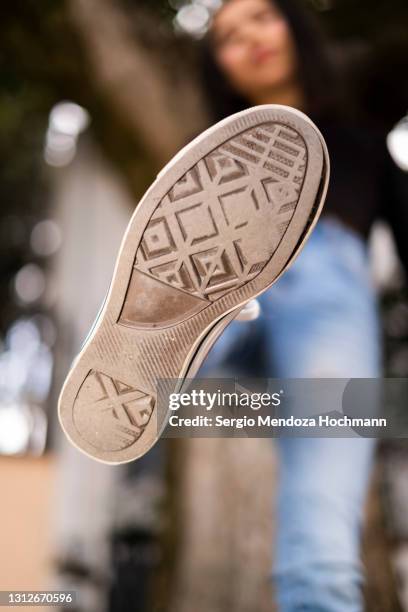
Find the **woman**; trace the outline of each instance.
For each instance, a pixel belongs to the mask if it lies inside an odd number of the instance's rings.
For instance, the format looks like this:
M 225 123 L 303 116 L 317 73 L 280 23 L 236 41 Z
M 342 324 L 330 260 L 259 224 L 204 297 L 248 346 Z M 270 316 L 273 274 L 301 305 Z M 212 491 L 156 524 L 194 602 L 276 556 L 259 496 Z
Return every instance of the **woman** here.
M 208 357 L 207 368 L 224 358 L 235 368 L 246 366 L 245 356 L 264 351 L 268 376 L 288 378 L 327 377 L 331 378 L 378 377 L 381 373 L 379 331 L 376 300 L 370 279 L 366 240 L 375 217 L 384 216 L 391 220 L 403 260 L 408 260 L 402 232 L 408 221 L 405 209 L 393 200 L 387 186 L 390 165 L 383 140 L 350 124 L 342 110 L 334 76 L 315 25 L 292 0 L 227 0 L 216 13 L 203 45 L 202 68 L 203 82 L 214 121 L 249 106 L 267 103 L 285 104 L 299 108 L 311 116 L 325 137 L 331 158 L 332 176 L 325 212 L 304 250 L 290 270 L 260 299 L 263 315 L 250 325 L 234 322 L 224 333 Z M 362 610 L 362 573 L 359 548 L 363 509 L 375 444 L 373 439 L 282 438 L 277 441 L 281 460 L 277 514 L 278 525 L 273 574 L 279 608 L 283 612 L 303 610 L 331 612 L 357 612 Z

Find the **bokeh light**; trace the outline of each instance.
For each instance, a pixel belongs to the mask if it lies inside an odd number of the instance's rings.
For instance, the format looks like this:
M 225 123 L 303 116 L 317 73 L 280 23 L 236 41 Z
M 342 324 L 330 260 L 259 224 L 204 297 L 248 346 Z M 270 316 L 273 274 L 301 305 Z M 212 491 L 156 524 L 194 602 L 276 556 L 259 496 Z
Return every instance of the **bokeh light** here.
M 395 163 L 404 171 L 408 172 L 408 115 L 398 123 L 388 135 L 387 140 L 387 145 L 390 153 Z
M 178 11 L 174 21 L 176 30 L 186 33 L 196 38 L 202 37 L 207 31 L 213 15 L 222 5 L 222 0 L 192 0 L 188 2 L 180 0 L 169 0 L 170 6 Z
M 14 404 L 0 407 L 0 454 L 13 455 L 24 452 L 28 445 L 30 434 L 30 426 L 26 414 L 21 410 L 21 406 Z
M 38 265 L 31 263 L 22 267 L 15 277 L 14 286 L 17 297 L 23 304 L 31 304 L 37 302 L 44 293 L 46 284 L 44 272 L 42 270 Z
M 51 219 L 46 219 L 37 223 L 32 230 L 30 238 L 30 245 L 34 253 L 37 255 L 46 257 L 52 255 L 57 252 L 61 244 L 62 238 L 60 229 L 56 222 Z
M 45 140 L 44 158 L 48 165 L 56 167 L 62 167 L 67 165 L 75 158 L 78 137 L 88 126 L 90 122 L 90 117 L 88 111 L 79 105 L 69 101 L 64 101 L 55 105 L 50 112 L 49 124 Z

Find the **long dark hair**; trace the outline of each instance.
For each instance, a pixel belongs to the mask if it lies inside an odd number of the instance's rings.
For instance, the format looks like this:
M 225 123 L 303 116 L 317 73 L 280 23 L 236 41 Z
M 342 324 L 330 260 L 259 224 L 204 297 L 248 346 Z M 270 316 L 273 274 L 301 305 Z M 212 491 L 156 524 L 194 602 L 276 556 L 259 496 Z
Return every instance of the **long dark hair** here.
M 274 5 L 279 9 L 291 29 L 297 53 L 299 65 L 299 72 L 298 77 L 304 92 L 306 104 L 305 111 L 313 116 L 335 114 L 338 98 L 338 85 L 327 49 L 327 44 L 315 17 L 295 0 L 273 0 Z M 229 115 L 244 109 L 250 105 L 232 86 L 216 62 L 211 34 L 207 34 L 201 42 L 200 59 L 201 79 L 212 120 L 217 121 Z

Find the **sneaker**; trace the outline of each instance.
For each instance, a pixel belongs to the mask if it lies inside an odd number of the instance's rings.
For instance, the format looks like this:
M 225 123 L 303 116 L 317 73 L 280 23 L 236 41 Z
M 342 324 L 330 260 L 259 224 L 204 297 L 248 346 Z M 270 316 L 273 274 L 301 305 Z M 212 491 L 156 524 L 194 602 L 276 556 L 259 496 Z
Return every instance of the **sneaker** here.
M 326 145 L 316 126 L 302 113 L 289 107 L 266 105 L 251 108 L 231 116 L 205 131 L 180 151 L 162 170 L 135 210 L 123 239 L 109 292 L 95 324 L 68 374 L 59 399 L 59 418 L 64 431 L 71 442 L 86 454 L 105 463 L 118 464 L 135 460 L 147 452 L 159 438 L 166 422 L 158 423 L 156 405 L 156 383 L 158 379 L 176 379 L 178 391 L 186 378 L 194 375 L 217 338 L 245 305 L 270 287 L 283 273 L 302 249 L 320 214 L 328 187 L 329 163 Z

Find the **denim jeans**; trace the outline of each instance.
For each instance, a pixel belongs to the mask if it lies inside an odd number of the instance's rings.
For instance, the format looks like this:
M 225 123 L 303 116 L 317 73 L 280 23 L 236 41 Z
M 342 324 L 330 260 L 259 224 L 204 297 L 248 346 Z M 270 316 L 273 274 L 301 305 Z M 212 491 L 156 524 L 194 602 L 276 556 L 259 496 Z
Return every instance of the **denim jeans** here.
M 366 248 L 362 239 L 333 219 L 324 219 L 319 222 L 304 249 L 291 268 L 259 299 L 262 309 L 261 318 L 249 323 L 232 322 L 210 352 L 201 375 L 209 375 L 209 370 L 222 364 L 229 372 L 284 378 L 368 378 L 381 376 L 381 365 L 378 315 L 375 294 L 371 283 Z M 360 537 L 363 509 L 375 445 L 375 440 L 366 438 L 282 438 L 276 441 L 280 462 L 277 498 L 277 537 L 274 547 L 274 566 L 272 572 L 279 612 L 360 612 L 363 608 L 361 588 L 363 574 L 360 558 Z

